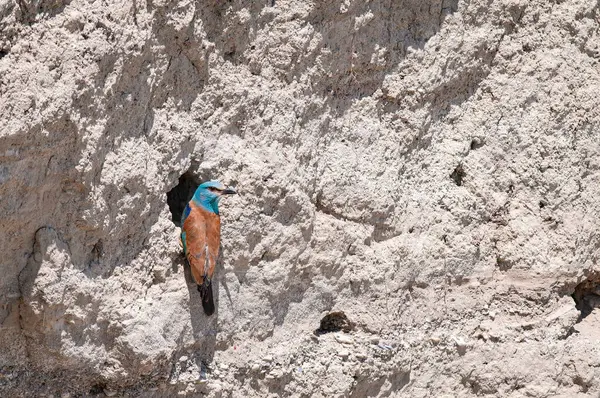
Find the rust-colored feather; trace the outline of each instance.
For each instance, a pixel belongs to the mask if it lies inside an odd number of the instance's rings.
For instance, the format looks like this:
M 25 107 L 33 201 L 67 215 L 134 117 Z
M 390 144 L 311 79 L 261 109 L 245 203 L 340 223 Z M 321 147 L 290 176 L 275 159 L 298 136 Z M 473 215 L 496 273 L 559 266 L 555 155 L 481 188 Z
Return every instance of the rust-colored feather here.
M 183 224 L 183 229 L 185 240 L 186 256 L 190 265 L 193 278 L 198 285 L 202 285 L 210 282 L 214 273 L 219 252 L 220 238 L 220 220 L 219 215 L 208 211 L 197 205 L 191 200 L 190 205 L 190 212 Z

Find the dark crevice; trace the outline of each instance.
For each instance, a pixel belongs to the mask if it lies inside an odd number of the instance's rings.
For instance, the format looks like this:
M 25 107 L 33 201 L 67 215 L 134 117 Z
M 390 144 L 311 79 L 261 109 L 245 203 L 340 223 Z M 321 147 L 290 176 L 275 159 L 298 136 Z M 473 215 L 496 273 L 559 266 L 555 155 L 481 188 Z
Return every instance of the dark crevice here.
M 473 138 L 470 144 L 470 149 L 472 150 L 476 150 L 484 146 L 485 145 L 484 141 L 478 138 Z
M 90 395 L 96 395 L 103 394 L 105 387 L 106 386 L 102 383 L 100 383 L 92 386 L 89 392 Z
M 193 195 L 197 187 L 200 185 L 201 181 L 194 173 L 187 171 L 179 178 L 179 184 L 167 193 L 167 203 L 172 215 L 172 221 L 176 226 L 180 227 L 182 213 Z
M 497 268 L 501 271 L 507 271 L 512 268 L 513 265 L 512 262 L 499 256 L 497 256 L 496 259 L 496 264 Z
M 577 375 L 577 376 L 573 378 L 573 383 L 576 385 L 580 386 L 580 391 L 583 393 L 587 393 L 590 387 L 590 386 L 581 376 Z
M 315 330 L 314 334 L 319 335 L 327 333 L 340 331 L 349 332 L 354 328 L 354 323 L 350 321 L 343 311 L 337 311 L 335 312 L 331 312 L 326 315 L 321 319 L 319 328 Z
M 453 180 L 457 186 L 461 186 L 463 182 L 463 180 L 466 175 L 466 174 L 463 168 L 462 164 L 459 164 L 451 174 L 450 176 Z
M 576 304 L 576 308 L 580 311 L 580 315 L 578 322 L 590 315 L 595 308 L 600 307 L 600 274 L 595 274 L 590 276 L 584 281 L 577 285 L 574 290 L 572 297 Z

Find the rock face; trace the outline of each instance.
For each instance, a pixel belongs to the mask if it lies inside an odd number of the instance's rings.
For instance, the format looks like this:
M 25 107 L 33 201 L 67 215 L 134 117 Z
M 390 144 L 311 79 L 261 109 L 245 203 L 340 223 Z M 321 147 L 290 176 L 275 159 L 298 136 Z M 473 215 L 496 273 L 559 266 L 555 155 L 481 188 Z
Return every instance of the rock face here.
M 600 392 L 600 309 L 600 235 L 600 110 L 600 12 L 597 0 L 538 1 L 372 0 L 156 1 L 0 0 L 0 342 L 0 391 L 2 396 L 199 396 L 491 396 L 504 397 L 591 396 Z M 216 285 L 217 314 L 205 317 L 177 242 L 182 205 L 199 182 L 213 177 L 237 188 L 240 195 L 222 201 L 222 257 Z M 325 315 L 342 310 L 353 330 L 313 334 Z

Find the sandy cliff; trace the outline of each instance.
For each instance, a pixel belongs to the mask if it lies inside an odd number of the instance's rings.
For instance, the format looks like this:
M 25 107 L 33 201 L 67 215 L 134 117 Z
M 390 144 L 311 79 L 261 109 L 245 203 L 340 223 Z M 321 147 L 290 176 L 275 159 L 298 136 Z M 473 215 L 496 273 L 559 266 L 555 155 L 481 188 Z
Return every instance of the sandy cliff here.
M 376 0 L 138 1 L 0 0 L 0 391 L 2 396 L 208 396 L 221 397 L 307 396 L 500 397 L 596 396 L 600 391 L 599 309 L 600 201 L 600 4 L 595 1 Z M 178 245 L 178 223 L 184 200 L 199 181 L 217 177 L 241 193 L 222 202 L 222 258 L 217 280 L 218 309 L 215 317 L 205 318 Z M 342 310 L 353 324 L 353 330 L 314 335 L 324 314 Z

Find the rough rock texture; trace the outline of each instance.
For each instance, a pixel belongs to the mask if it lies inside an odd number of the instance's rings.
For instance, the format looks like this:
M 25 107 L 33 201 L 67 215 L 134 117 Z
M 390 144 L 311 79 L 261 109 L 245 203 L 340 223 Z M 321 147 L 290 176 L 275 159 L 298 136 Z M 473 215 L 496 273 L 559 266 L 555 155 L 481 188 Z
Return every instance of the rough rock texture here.
M 600 235 L 600 64 L 600 13 L 598 0 L 401 0 L 261 0 L 160 1 L 0 0 L 0 359 L 0 395 L 5 396 L 237 396 L 314 396 L 499 397 L 596 396 L 600 391 L 600 295 Z M 197 182 L 214 177 L 236 187 L 241 195 L 222 201 L 222 257 L 217 282 L 218 314 L 205 318 L 179 249 L 177 224 L 182 202 Z M 349 332 L 314 333 L 325 314 L 342 310 L 354 326 Z

